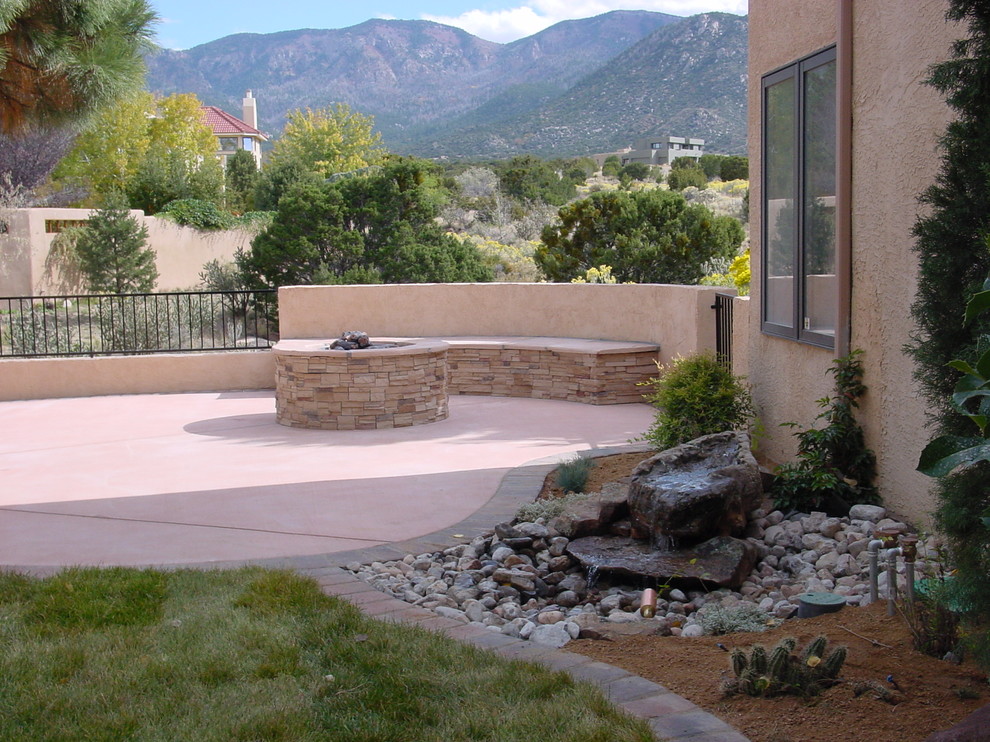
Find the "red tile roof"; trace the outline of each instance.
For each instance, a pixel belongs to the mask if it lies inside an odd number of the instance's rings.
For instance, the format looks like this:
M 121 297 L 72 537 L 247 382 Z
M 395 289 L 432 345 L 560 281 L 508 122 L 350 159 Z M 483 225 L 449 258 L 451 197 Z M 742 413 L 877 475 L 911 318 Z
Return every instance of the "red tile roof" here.
M 241 120 L 215 106 L 202 106 L 200 110 L 204 121 L 212 130 L 215 135 L 252 135 L 267 140 L 265 136 L 258 130 L 250 126 Z

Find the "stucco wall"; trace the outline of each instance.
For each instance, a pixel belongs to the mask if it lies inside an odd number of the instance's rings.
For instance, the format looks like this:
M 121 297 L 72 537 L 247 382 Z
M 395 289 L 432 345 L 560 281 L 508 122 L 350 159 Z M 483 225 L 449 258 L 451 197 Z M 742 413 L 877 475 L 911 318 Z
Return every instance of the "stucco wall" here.
M 86 220 L 92 211 L 84 209 L 45 209 L 7 210 L 2 217 L 8 224 L 8 231 L 0 236 L 0 296 L 50 295 L 80 293 L 84 288 L 74 277 L 59 270 L 59 261 L 48 261 L 52 241 L 56 235 L 45 231 L 46 220 Z M 184 290 L 196 287 L 204 264 L 214 259 L 224 262 L 231 261 L 238 248 L 249 248 L 253 233 L 243 230 L 232 230 L 220 232 L 204 232 L 163 219 L 145 216 L 142 211 L 131 211 L 148 228 L 148 244 L 155 252 L 159 274 L 156 291 Z
M 234 351 L 228 352 L 44 359 L 0 359 L 0 400 L 35 399 L 105 395 L 267 389 L 274 388 L 275 370 L 273 353 L 264 351 Z
M 867 4 L 854 2 L 853 84 L 852 347 L 864 349 L 865 381 L 869 387 L 860 418 L 879 461 L 879 485 L 887 505 L 917 522 L 925 523 L 932 508 L 927 479 L 914 471 L 919 453 L 926 440 L 924 408 L 912 380 L 913 362 L 901 352 L 912 330 L 909 308 L 914 296 L 916 267 L 911 229 L 918 212 L 917 195 L 933 181 L 938 166 L 937 141 L 950 115 L 935 90 L 923 84 L 929 64 L 947 58 L 949 45 L 961 31 L 944 20 L 944 0 L 918 0 L 907 4 L 894 0 L 877 0 Z M 749 375 L 766 430 L 760 454 L 775 463 L 789 459 L 795 450 L 792 432 L 778 425 L 789 420 L 809 427 L 818 411 L 814 401 L 831 391 L 827 370 L 835 353 L 760 333 L 760 267 L 754 259 L 752 308 L 749 325 Z M 789 0 L 750 0 L 749 119 L 753 253 L 759 255 L 761 215 L 760 166 L 760 76 L 834 43 L 836 32 L 836 3 L 794 3 Z
M 714 348 L 715 338 L 713 303 L 719 288 L 669 285 L 539 284 L 494 283 L 490 284 L 419 284 L 347 286 L 284 287 L 279 290 L 280 333 L 283 338 L 332 338 L 349 329 L 362 330 L 378 336 L 460 336 L 483 335 L 546 336 L 651 342 L 659 345 L 663 363 L 677 356 Z

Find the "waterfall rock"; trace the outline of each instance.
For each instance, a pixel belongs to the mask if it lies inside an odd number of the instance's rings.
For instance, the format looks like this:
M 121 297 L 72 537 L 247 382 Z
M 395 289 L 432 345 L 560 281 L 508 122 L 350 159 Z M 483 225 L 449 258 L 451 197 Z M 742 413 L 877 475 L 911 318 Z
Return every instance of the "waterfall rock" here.
M 631 518 L 635 527 L 651 535 L 659 545 L 669 539 L 689 545 L 717 536 L 743 535 L 747 522 L 747 514 L 759 505 L 763 493 L 759 467 L 751 453 L 748 434 L 739 432 L 726 432 L 702 437 L 660 453 L 642 462 L 634 469 L 628 497 Z

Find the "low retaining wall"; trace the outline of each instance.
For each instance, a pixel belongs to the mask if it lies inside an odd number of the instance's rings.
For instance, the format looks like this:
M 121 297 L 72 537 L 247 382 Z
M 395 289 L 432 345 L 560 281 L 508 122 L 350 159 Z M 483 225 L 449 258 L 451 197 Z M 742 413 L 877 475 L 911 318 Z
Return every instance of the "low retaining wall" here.
M 274 386 L 275 371 L 273 354 L 268 351 L 230 351 L 226 352 L 158 354 L 129 356 L 78 357 L 29 359 L 5 359 L 0 362 L 0 400 L 38 399 L 106 395 L 270 389 Z
M 644 284 L 594 284 L 492 283 L 488 284 L 415 284 L 283 287 L 279 289 L 280 336 L 287 338 L 333 338 L 348 330 L 363 330 L 373 337 L 553 337 L 653 343 L 661 346 L 660 359 L 664 364 L 677 357 L 715 349 L 714 296 L 727 290 L 723 287 Z

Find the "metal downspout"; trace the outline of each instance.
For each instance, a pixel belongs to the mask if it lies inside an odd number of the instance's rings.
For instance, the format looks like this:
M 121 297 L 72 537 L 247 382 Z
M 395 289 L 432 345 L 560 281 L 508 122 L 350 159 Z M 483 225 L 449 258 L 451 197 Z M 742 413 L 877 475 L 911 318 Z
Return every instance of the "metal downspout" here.
M 852 234 L 852 161 L 853 11 L 853 0 L 837 0 L 836 95 L 836 200 L 835 222 L 837 299 L 835 345 L 836 355 L 840 357 L 849 354 L 851 347 Z

